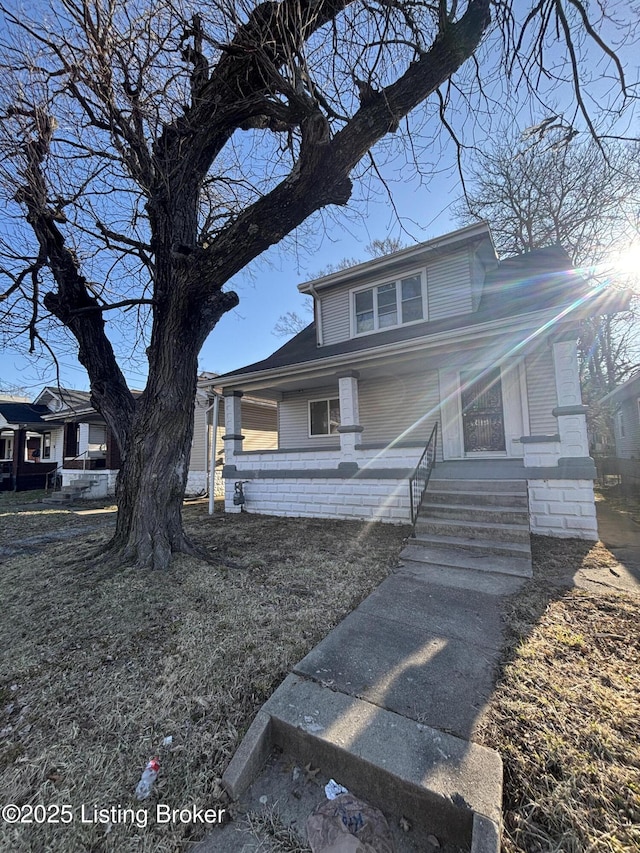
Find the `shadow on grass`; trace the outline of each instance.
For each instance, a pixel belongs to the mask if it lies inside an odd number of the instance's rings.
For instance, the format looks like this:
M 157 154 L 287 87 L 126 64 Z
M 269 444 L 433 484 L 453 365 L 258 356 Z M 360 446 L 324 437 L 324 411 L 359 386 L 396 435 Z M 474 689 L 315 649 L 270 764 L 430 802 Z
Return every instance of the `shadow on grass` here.
M 586 850 L 638 850 L 640 806 L 636 781 L 640 750 L 633 722 L 640 713 L 640 687 L 630 676 L 637 664 L 639 632 L 637 597 L 594 582 L 578 589 L 574 581 L 593 571 L 607 572 L 612 556 L 600 542 L 532 536 L 534 576 L 520 592 L 505 601 L 506 644 L 496 686 L 483 727 L 483 742 L 501 752 L 504 764 L 503 853 L 537 853 L 548 850 L 582 853 Z

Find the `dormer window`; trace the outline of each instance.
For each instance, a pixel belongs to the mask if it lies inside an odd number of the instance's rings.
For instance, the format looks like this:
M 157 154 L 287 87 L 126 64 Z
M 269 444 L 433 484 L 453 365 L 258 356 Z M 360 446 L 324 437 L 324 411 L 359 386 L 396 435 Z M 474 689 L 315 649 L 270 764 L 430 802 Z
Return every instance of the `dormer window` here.
M 419 272 L 409 276 L 352 292 L 353 335 L 359 335 L 426 320 L 426 290 L 423 272 Z

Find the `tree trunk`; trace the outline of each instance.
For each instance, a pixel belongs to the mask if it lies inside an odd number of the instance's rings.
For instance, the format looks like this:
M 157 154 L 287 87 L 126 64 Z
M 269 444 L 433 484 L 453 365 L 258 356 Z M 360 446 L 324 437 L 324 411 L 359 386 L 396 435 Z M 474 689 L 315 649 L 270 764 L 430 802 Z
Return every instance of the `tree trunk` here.
M 156 400 L 146 394 L 139 399 L 122 466 L 118 475 L 116 494 L 118 511 L 115 536 L 110 544 L 110 551 L 124 562 L 158 570 L 168 567 L 172 553 L 196 553 L 184 532 L 181 512 L 186 485 L 193 430 L 193 405 L 195 390 L 195 371 L 191 382 L 185 389 L 172 383 Z
M 186 289 L 174 278 L 170 299 L 157 311 L 149 348 L 149 374 L 145 392 L 136 399 L 134 412 L 123 454 L 123 462 L 117 479 L 116 494 L 118 513 L 115 536 L 110 545 L 111 551 L 125 562 L 160 570 L 169 566 L 172 553 L 197 553 L 183 530 L 182 505 L 186 487 L 194 424 L 194 406 L 197 382 L 197 358 L 204 339 L 222 313 L 203 312 L 210 322 L 196 324 L 189 316 Z

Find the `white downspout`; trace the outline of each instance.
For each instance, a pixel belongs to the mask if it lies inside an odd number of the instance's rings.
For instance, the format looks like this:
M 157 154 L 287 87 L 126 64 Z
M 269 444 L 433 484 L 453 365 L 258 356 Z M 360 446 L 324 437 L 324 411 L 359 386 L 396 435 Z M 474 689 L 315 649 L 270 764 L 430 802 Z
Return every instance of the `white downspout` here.
M 213 409 L 212 426 L 212 436 L 209 442 L 208 453 L 209 451 L 208 462 L 209 469 L 208 472 L 209 476 L 208 489 L 209 494 L 208 511 L 209 515 L 214 515 L 215 483 L 215 465 L 216 453 L 217 433 L 219 413 L 219 408 L 220 396 L 213 390 L 214 397 L 214 401 L 206 410 L 206 414 Z
M 316 322 L 317 346 L 323 346 L 323 341 L 322 312 L 322 307 L 316 290 L 311 283 L 309 285 L 309 289 L 314 301 L 314 318 Z

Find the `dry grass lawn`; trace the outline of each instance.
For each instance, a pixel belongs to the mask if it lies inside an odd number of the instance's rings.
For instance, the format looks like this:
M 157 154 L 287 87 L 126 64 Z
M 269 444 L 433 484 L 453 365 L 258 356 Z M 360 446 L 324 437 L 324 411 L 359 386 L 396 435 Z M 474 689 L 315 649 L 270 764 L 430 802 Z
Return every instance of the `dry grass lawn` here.
M 139 574 L 123 566 L 109 572 L 92 559 L 107 537 L 112 513 L 83 516 L 34 504 L 23 509 L 0 500 L 0 543 L 76 525 L 79 535 L 0 562 L 0 648 L 0 804 L 72 804 L 74 823 L 62 826 L 0 824 L 0 849 L 18 853 L 108 851 L 170 853 L 186 852 L 203 831 L 188 825 L 81 823 L 79 807 L 141 807 L 132 794 L 148 757 L 159 755 L 162 770 L 149 809 L 158 801 L 173 806 L 226 806 L 219 778 L 256 711 L 290 668 L 379 583 L 395 563 L 407 528 L 246 515 L 208 517 L 203 503 L 186 507 L 186 523 L 195 539 L 213 549 L 220 566 L 178 557 L 167 574 Z M 505 764 L 505 853 L 624 853 L 640 850 L 640 679 L 640 623 L 637 597 L 555 587 L 558 575 L 583 565 L 610 565 L 612 557 L 604 546 L 534 537 L 535 579 L 508 605 L 508 642 L 504 665 L 483 734 L 485 742 L 501 751 Z M 283 840 L 279 850 L 300 849 Z
M 217 567 L 186 557 L 177 558 L 168 574 L 142 574 L 123 568 L 112 573 L 92 566 L 92 556 L 109 534 L 100 532 L 48 547 L 37 556 L 13 557 L 0 564 L 0 594 L 4 615 L 0 625 L 0 646 L 4 651 L 0 665 L 0 804 L 71 804 L 76 810 L 74 822 L 63 826 L 0 824 L 0 850 L 67 853 L 83 851 L 182 851 L 202 830 L 177 823 L 160 826 L 150 819 L 147 827 L 80 823 L 80 805 L 140 807 L 132 795 L 143 767 L 151 756 L 160 755 L 161 771 L 154 800 L 172 806 L 225 806 L 219 778 L 252 718 L 288 670 L 383 579 L 396 560 L 406 528 L 356 523 L 277 519 L 257 516 L 208 516 L 202 504 L 185 508 L 187 524 L 196 539 L 230 565 Z M 172 745 L 161 746 L 168 735 Z
M 630 594 L 560 589 L 553 582 L 568 569 L 609 565 L 616 562 L 602 544 L 594 546 L 576 541 L 533 537 L 535 578 L 512 602 L 507 614 L 508 640 L 505 662 L 486 723 L 483 741 L 502 753 L 505 768 L 503 853 L 629 853 L 640 850 L 640 599 Z

